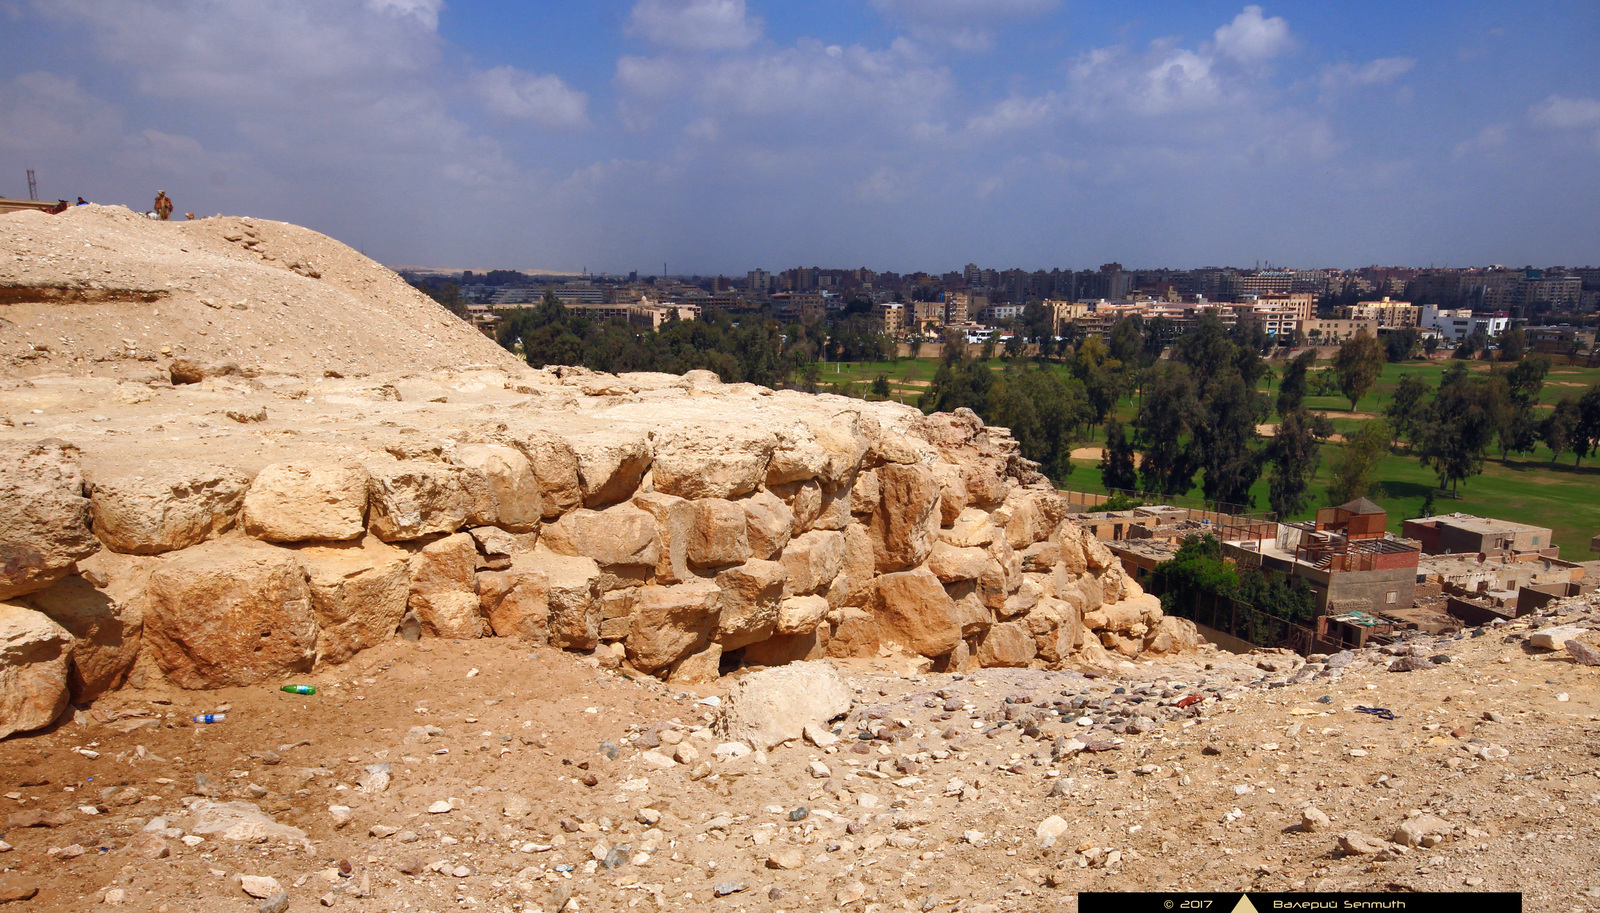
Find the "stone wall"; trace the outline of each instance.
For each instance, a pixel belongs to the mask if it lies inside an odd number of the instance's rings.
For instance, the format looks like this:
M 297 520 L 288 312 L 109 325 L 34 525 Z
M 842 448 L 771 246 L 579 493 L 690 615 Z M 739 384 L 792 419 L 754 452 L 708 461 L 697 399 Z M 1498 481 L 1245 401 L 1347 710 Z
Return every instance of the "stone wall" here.
M 1164 616 L 1098 540 L 1067 519 L 1067 505 L 1021 455 L 1005 429 L 987 428 L 969 411 L 925 417 L 908 407 L 722 385 L 708 374 L 608 376 L 564 369 L 505 385 L 503 399 L 452 413 L 449 428 L 422 429 L 448 397 L 431 393 L 400 422 L 359 410 L 334 447 L 278 448 L 261 457 L 208 459 L 204 450 L 141 458 L 135 466 L 84 473 L 74 444 L 58 440 L 12 443 L 0 464 L 0 671 L 8 698 L 0 704 L 0 735 L 45 726 L 71 701 L 82 704 L 117 686 L 168 683 L 195 689 L 262 683 L 340 663 L 412 625 L 429 637 L 507 637 L 579 651 L 675 682 L 703 682 L 732 667 L 896 651 L 925 656 L 931 668 L 1050 667 L 1180 651 L 1197 643 L 1192 624 Z M 371 399 L 320 397 L 337 409 L 418 397 L 402 383 L 370 385 Z M 300 389 L 292 402 L 318 400 Z

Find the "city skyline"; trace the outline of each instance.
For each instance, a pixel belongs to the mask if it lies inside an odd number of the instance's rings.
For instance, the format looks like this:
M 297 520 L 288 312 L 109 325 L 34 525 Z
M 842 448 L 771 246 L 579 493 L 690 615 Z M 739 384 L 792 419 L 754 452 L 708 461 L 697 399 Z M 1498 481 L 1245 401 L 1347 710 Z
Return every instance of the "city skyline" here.
M 973 261 L 1028 270 L 1122 262 L 1180 269 L 1267 261 L 1304 267 L 1592 264 L 1599 246 L 1600 174 L 1600 10 L 1584 3 L 1349 5 L 1148 2 L 1102 10 L 1051 0 L 829 0 L 799 8 L 754 0 L 644 0 L 576 5 L 386 0 L 155 3 L 144 0 L 0 0 L 0 196 L 23 196 L 25 168 L 39 170 L 41 195 L 145 206 L 159 187 L 184 211 L 237 213 L 309 224 L 385 262 L 652 273 L 665 261 L 673 273 L 711 275 L 800 263 L 865 264 L 902 273 Z

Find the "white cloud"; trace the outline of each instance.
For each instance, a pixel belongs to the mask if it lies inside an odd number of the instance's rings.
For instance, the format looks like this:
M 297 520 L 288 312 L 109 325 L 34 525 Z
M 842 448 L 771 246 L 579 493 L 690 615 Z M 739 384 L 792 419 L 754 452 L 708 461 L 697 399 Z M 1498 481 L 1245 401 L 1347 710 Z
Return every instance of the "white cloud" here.
M 1035 16 L 1050 12 L 1059 6 L 1059 0 L 872 0 L 872 6 L 894 23 L 905 27 L 913 37 L 921 41 L 947 45 L 957 50 L 971 52 L 987 51 L 994 47 L 996 26 L 1007 20 Z
M 1058 112 L 1057 100 L 1053 97 L 1034 97 L 1014 96 L 997 103 L 985 112 L 970 119 L 966 128 L 969 133 L 983 137 L 993 137 L 1039 127 L 1052 120 Z
M 655 43 L 669 47 L 699 51 L 740 49 L 749 46 L 760 38 L 762 27 L 760 20 L 748 17 L 744 0 L 638 0 L 629 17 L 629 33 L 639 35 Z
M 500 116 L 531 121 L 544 126 L 559 128 L 580 128 L 589 125 L 586 93 L 569 88 L 557 75 L 534 75 L 507 65 L 477 75 L 473 82 L 487 110 Z
M 1215 30 L 1214 40 L 1217 51 L 1242 63 L 1253 63 L 1268 60 L 1288 50 L 1293 44 L 1287 21 L 1281 17 L 1264 18 L 1261 6 L 1249 5 L 1229 23 Z
M 1493 154 L 1501 151 L 1506 147 L 1510 135 L 1509 126 L 1505 124 L 1492 124 L 1482 128 L 1471 138 L 1457 143 L 1452 150 L 1452 158 L 1459 160 L 1466 158 Z
M 1374 60 L 1359 66 L 1345 61 L 1325 68 L 1318 77 L 1318 84 L 1325 92 L 1346 88 L 1362 88 L 1389 84 L 1414 67 L 1416 63 L 1415 59 L 1403 57 L 1393 57 Z
M 375 10 L 381 10 L 401 16 L 407 16 L 413 18 L 431 30 L 436 30 L 438 25 L 438 16 L 443 4 L 442 0 L 367 0 L 368 7 Z
M 1558 95 L 1551 95 L 1543 101 L 1531 107 L 1528 113 L 1536 125 L 1560 129 L 1579 129 L 1600 126 L 1600 100 L 1585 98 L 1575 98 Z

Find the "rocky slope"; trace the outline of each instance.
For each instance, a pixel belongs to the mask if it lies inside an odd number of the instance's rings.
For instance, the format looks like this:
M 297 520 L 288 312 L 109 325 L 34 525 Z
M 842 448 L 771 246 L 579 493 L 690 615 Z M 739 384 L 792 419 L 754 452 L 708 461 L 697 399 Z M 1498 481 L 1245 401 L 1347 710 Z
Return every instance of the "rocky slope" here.
M 0 237 L 16 252 L 0 281 L 15 364 L 0 388 L 0 490 L 12 509 L 0 518 L 0 590 L 18 700 L 0 708 L 0 735 L 46 726 L 72 700 L 82 705 L 123 684 L 201 689 L 262 683 L 340 663 L 405 631 L 452 639 L 498 636 L 596 654 L 602 662 L 681 683 L 705 682 L 732 668 L 895 651 L 925 658 L 927 668 L 1054 667 L 1193 648 L 1193 626 L 1164 617 L 1096 540 L 1067 519 L 1064 505 L 1001 429 L 987 429 L 971 414 L 924 416 L 909 407 L 721 384 L 712 374 L 618 376 L 509 366 L 423 370 L 448 347 L 459 361 L 505 362 L 499 350 L 449 317 L 346 248 L 297 228 L 223 219 L 161 226 L 118 211 L 81 209 L 55 221 L 28 213 L 0 220 Z M 335 355 L 354 319 L 383 351 L 358 378 Z M 136 315 L 148 335 L 107 356 L 108 318 L 115 307 Z M 21 344 L 56 325 L 63 344 L 31 358 Z M 253 304 L 241 311 L 206 304 L 237 299 L 245 287 Z

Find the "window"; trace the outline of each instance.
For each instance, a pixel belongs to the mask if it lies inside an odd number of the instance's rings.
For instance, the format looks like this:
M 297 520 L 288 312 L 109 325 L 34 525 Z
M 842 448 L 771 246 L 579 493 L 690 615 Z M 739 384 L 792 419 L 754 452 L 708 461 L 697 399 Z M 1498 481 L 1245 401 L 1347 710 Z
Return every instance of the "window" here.
M 1397 594 L 1394 590 L 1387 593 L 1386 603 L 1391 604 L 1395 604 L 1397 601 Z

